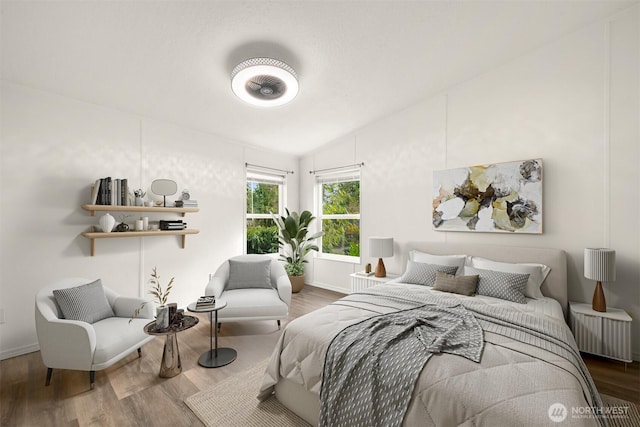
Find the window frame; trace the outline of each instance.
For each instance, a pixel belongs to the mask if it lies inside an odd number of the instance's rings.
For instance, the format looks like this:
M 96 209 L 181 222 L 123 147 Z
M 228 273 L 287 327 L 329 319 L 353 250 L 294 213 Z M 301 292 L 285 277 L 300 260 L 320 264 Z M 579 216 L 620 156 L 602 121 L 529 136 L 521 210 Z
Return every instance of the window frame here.
M 323 220 L 341 219 L 346 220 L 359 220 L 359 228 L 358 243 L 361 248 L 359 256 L 328 253 L 323 252 L 322 236 L 319 240 L 319 249 L 315 256 L 321 259 L 352 263 L 357 264 L 361 264 L 362 250 L 361 244 L 362 238 L 361 220 L 362 210 L 362 185 L 360 169 L 350 169 L 330 173 L 316 174 L 315 182 L 316 204 L 316 213 L 318 231 L 323 231 Z M 323 184 L 329 184 L 347 182 L 355 182 L 359 182 L 359 214 L 324 214 L 323 195 Z
M 262 213 L 260 214 L 247 212 L 247 187 L 251 181 L 260 184 L 278 185 L 278 212 L 274 212 L 275 215 L 284 215 L 286 203 L 287 175 L 270 172 L 266 172 L 258 168 L 247 167 L 245 175 L 245 184 L 244 217 L 244 238 L 243 253 L 248 254 L 247 248 L 248 244 L 247 239 L 247 230 L 248 232 L 247 221 L 254 219 L 268 219 L 273 220 L 271 213 Z M 280 251 L 279 246 L 276 251 L 264 255 L 277 256 Z

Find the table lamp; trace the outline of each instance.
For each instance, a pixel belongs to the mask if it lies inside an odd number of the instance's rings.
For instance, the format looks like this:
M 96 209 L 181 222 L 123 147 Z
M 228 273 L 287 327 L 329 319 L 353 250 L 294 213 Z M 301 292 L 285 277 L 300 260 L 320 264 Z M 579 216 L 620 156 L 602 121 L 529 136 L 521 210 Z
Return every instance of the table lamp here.
M 611 282 L 615 281 L 616 272 L 615 271 L 615 250 L 604 248 L 586 248 L 584 251 L 584 278 L 591 279 L 597 281 L 592 302 L 592 310 L 600 312 L 606 312 L 606 302 L 601 282 Z
M 382 258 L 387 257 L 393 256 L 393 238 L 387 237 L 369 237 L 369 256 L 379 258 L 378 263 L 375 270 L 375 277 L 386 277 L 386 270 Z

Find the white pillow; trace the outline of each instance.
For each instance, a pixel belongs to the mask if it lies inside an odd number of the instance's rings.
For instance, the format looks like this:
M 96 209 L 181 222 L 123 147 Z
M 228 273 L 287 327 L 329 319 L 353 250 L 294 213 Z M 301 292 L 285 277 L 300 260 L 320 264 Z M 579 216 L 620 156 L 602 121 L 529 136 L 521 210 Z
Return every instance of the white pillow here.
M 475 256 L 471 256 L 469 266 L 476 268 L 487 270 L 492 270 L 502 272 L 524 274 L 529 274 L 527 285 L 524 291 L 526 297 L 537 299 L 543 298 L 540 288 L 549 273 L 551 268 L 543 264 L 529 263 L 513 263 L 499 262 Z
M 464 267 L 467 256 L 465 255 L 435 255 L 415 250 L 411 250 L 409 253 L 409 260 L 417 262 L 445 266 L 454 266 L 458 267 L 456 274 L 460 275 L 464 274 Z

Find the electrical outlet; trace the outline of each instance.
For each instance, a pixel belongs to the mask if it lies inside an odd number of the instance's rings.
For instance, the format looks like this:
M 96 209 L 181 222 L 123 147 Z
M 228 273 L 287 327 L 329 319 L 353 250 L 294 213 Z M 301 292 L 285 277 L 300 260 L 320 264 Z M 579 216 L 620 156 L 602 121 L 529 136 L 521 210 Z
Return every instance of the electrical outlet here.
M 0 324 L 4 324 L 5 322 L 5 311 L 4 309 L 0 309 Z

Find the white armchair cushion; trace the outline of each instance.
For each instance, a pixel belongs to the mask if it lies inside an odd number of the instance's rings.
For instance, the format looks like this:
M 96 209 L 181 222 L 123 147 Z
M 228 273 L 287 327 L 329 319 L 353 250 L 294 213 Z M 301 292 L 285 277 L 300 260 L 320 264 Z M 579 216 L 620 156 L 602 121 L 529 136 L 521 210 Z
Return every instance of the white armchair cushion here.
M 257 289 L 246 289 L 226 290 L 223 294 L 221 298 L 227 302 L 227 306 L 219 311 L 219 321 L 224 320 L 253 318 L 257 319 L 262 318 L 276 318 L 280 316 L 286 317 L 288 310 L 288 306 L 280 298 L 278 292 L 274 289 Z
M 101 280 L 98 279 L 93 282 L 79 286 L 53 290 L 56 301 L 65 319 L 81 321 L 92 324 L 106 318 L 113 317 L 114 313 L 105 295 Z
M 105 368 L 111 360 L 115 359 L 124 354 L 125 355 L 140 347 L 140 343 L 146 341 L 150 336 L 145 334 L 143 329 L 150 319 L 134 319 L 129 323 L 126 319 L 115 317 L 110 317 L 102 320 L 93 324 L 96 338 L 96 345 L 92 361 L 94 370 L 100 370 Z
M 271 278 L 271 259 L 245 259 L 241 260 L 237 259 L 229 259 L 229 277 L 226 289 L 230 290 L 252 288 L 261 288 L 272 289 Z

